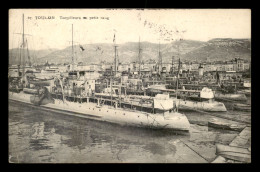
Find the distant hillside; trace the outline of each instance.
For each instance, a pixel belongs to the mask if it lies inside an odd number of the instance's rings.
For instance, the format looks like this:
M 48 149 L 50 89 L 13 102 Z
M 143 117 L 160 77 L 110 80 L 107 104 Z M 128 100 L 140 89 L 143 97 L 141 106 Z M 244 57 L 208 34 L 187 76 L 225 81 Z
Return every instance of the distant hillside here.
M 161 44 L 160 48 L 163 60 L 163 62 L 171 62 L 173 55 L 176 62 L 179 56 L 183 62 L 183 60 L 192 61 L 196 60 L 199 61 L 215 61 L 230 60 L 236 57 L 243 58 L 249 60 L 251 59 L 251 39 L 214 39 L 207 42 L 196 41 L 190 40 L 184 40 L 167 44 Z M 113 62 L 114 58 L 114 49 L 113 44 L 107 44 L 91 44 L 81 45 L 84 49 L 83 52 L 79 45 L 74 45 L 74 57 L 77 62 L 82 62 L 87 64 L 94 63 L 98 63 L 101 61 Z M 72 47 L 68 47 L 59 51 L 54 49 L 50 50 L 30 51 L 30 54 L 35 54 L 35 58 L 37 63 L 44 63 L 46 60 L 50 63 L 65 63 L 71 62 L 72 58 Z M 132 62 L 138 60 L 138 52 L 139 42 L 127 42 L 129 43 L 119 44 L 118 47 L 118 56 L 120 62 Z M 153 60 L 158 60 L 159 45 L 154 43 L 146 42 L 141 42 L 142 56 L 142 61 Z M 10 55 L 13 54 L 10 58 L 10 63 L 17 63 L 18 58 L 14 58 L 14 54 L 19 52 L 16 48 L 10 51 Z
M 238 57 L 243 59 L 250 60 L 251 60 L 251 40 L 249 39 L 221 39 L 217 38 L 219 39 L 214 39 L 209 41 L 203 46 L 196 49 L 187 53 L 182 56 L 182 59 L 185 60 L 195 59 L 199 61 L 224 61 L 233 59 Z
M 31 58 L 31 62 L 34 63 L 38 61 L 38 59 L 40 59 L 45 56 L 57 50 L 58 49 L 46 49 L 44 50 L 31 50 L 29 51 L 29 55 Z M 13 49 L 9 50 L 9 64 L 18 64 L 20 59 L 20 49 L 16 48 L 17 49 Z M 26 48 L 24 53 L 26 57 L 26 59 L 24 60 L 28 61 L 28 53 Z
M 87 45 L 82 45 L 85 50 L 83 52 L 78 45 L 74 47 L 75 56 L 78 62 L 93 63 L 97 63 L 101 61 L 101 60 L 109 62 L 113 62 L 114 58 L 114 49 L 113 44 L 85 44 Z M 139 42 L 129 42 L 127 43 L 118 45 L 118 54 L 120 62 L 132 62 L 138 60 L 138 52 Z M 39 62 L 43 62 L 47 60 L 51 63 L 62 62 L 71 62 L 72 52 L 72 47 L 68 47 L 62 50 L 55 51 L 39 59 Z M 142 61 L 153 59 L 157 60 L 158 58 L 159 44 L 152 43 L 148 42 L 141 42 L 140 44 L 142 51 Z M 173 55 L 177 55 L 177 49 L 178 42 L 174 42 L 170 44 L 160 44 L 160 48 L 162 53 L 163 58 L 163 62 L 170 60 Z M 186 40 L 179 46 L 180 54 L 186 53 L 191 51 L 203 45 L 204 42 L 196 41 Z

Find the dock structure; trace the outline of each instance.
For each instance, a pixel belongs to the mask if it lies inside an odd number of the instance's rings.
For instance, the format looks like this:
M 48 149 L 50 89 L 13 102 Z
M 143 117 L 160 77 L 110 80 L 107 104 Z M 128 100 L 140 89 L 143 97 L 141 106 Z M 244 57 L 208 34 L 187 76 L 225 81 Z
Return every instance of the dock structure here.
M 250 153 L 251 156 L 251 127 L 245 127 L 242 131 L 228 146 L 235 147 L 239 148 L 245 151 Z M 210 163 L 249 163 L 251 162 L 251 158 L 245 162 L 246 161 L 239 161 L 232 159 L 226 158 L 220 155 L 218 155 L 215 160 Z M 243 157 L 238 157 L 236 158 L 245 159 L 244 157 Z

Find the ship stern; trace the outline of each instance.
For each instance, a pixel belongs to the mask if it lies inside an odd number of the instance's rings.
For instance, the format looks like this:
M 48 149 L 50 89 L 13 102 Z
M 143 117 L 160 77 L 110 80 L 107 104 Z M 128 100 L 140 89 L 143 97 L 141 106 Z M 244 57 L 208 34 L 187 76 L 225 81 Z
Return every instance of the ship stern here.
M 176 112 L 172 112 L 164 116 L 165 121 L 166 125 L 167 128 L 171 130 L 178 131 L 185 131 L 189 132 L 190 126 L 189 120 L 187 119 L 186 115 Z

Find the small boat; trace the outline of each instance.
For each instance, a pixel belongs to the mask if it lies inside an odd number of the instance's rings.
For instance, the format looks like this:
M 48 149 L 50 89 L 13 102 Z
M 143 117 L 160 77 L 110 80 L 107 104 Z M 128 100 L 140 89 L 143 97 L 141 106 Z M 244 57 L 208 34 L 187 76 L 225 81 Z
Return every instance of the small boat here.
M 32 95 L 34 96 L 30 96 L 30 102 L 35 105 L 45 105 L 51 103 L 52 103 L 53 105 L 54 101 L 53 99 L 49 99 L 44 97 L 43 98 L 36 95 Z
M 227 110 L 225 106 L 222 102 L 218 102 L 214 100 L 214 94 L 212 90 L 205 87 L 200 92 L 200 97 L 188 97 L 187 96 L 188 100 L 184 99 L 174 99 L 179 108 L 179 109 L 186 110 L 202 111 L 215 112 L 226 112 Z
M 178 107 L 180 110 L 191 111 L 198 111 L 215 112 L 226 112 L 227 110 L 225 106 L 222 102 L 212 101 L 194 101 L 179 99 L 173 99 L 176 103 Z
M 233 109 L 241 111 L 247 111 L 247 112 L 251 111 L 251 105 L 245 104 L 234 104 L 233 107 Z
M 215 98 L 216 100 L 225 101 L 239 101 L 243 102 L 247 101 L 247 98 L 245 94 L 240 94 L 242 93 L 238 94 L 227 94 L 219 93 L 215 93 Z
M 35 105 L 45 105 L 50 103 L 54 104 L 54 99 L 52 98 L 50 93 L 46 87 L 43 87 L 45 88 L 39 90 L 39 92 L 37 89 L 37 93 L 33 94 L 35 95 L 30 96 L 30 102 Z
M 251 149 L 244 148 L 240 147 L 231 146 L 219 144 L 216 144 L 216 154 L 225 158 L 241 162 L 250 163 L 251 161 Z
M 165 85 L 150 85 L 152 86 L 148 86 L 148 88 L 146 90 L 146 94 L 149 95 L 153 95 L 160 94 L 164 91 L 161 91 L 166 89 Z
M 32 94 L 37 94 L 38 92 L 38 90 L 37 89 L 29 88 L 23 88 L 23 92 L 25 93 Z
M 251 79 L 247 80 L 249 79 L 243 81 L 245 82 L 243 84 L 244 88 L 251 88 Z
M 243 89 L 245 90 L 241 90 L 237 91 L 237 93 L 244 94 L 247 96 L 251 96 L 251 90 L 249 89 Z
M 9 91 L 12 92 L 18 93 L 22 91 L 24 89 L 20 88 L 9 88 Z
M 50 84 L 53 79 L 53 78 L 49 79 L 42 79 L 32 80 L 31 79 L 30 84 L 42 86 L 50 86 Z
M 219 121 L 215 119 L 211 120 L 213 121 L 208 121 L 208 127 L 218 128 L 218 129 L 238 131 L 242 131 L 246 126 L 247 125 L 240 125 L 228 123 Z

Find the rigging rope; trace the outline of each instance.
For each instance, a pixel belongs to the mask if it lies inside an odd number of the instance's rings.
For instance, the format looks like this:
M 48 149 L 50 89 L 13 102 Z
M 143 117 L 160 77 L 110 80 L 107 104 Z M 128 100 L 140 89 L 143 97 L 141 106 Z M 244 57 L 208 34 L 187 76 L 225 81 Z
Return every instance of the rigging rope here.
M 180 141 L 194 152 L 202 158 L 208 162 L 210 162 L 208 160 L 196 151 L 193 149 L 183 141 L 180 139 L 179 138 Z

